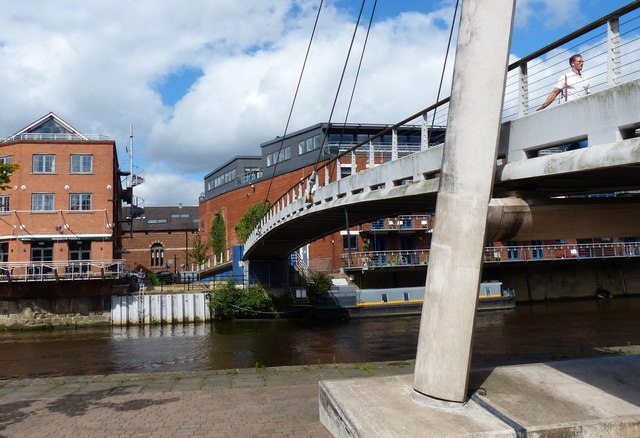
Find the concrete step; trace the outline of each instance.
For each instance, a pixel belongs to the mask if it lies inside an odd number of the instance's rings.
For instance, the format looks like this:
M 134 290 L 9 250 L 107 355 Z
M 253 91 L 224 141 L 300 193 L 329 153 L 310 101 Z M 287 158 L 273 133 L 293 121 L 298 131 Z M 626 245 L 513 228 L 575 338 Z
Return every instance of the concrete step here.
M 467 402 L 453 407 L 426 406 L 413 401 L 413 375 L 367 378 L 320 382 L 320 420 L 335 437 L 500 437 L 640 437 L 640 354 L 500 367 L 472 371 L 469 383 L 471 396 Z

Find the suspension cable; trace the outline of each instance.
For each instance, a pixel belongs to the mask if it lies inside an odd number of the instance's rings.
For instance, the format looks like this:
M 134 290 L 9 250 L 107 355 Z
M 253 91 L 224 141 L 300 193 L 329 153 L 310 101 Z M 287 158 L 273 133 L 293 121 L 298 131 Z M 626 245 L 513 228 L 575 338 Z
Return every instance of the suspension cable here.
M 273 171 L 268 188 L 266 193 L 264 202 L 268 202 L 270 192 L 278 163 L 283 146 L 285 137 L 288 131 L 289 126 L 299 90 L 312 44 L 322 8 L 323 0 L 320 0 L 320 2 L 314 24 L 308 45 L 303 63 L 294 95 L 288 116 L 286 124 L 276 159 L 274 164 Z
M 324 133 L 320 148 L 319 147 L 311 178 L 311 182 L 310 185 L 315 184 L 314 174 L 316 176 L 319 161 L 328 135 L 330 125 L 340 92 L 348 63 L 361 18 L 366 0 L 362 0 L 362 2 L 358 17 L 356 22 L 347 54 L 342 71 L 340 79 L 328 120 L 326 125 L 327 127 Z
M 344 121 L 341 133 L 341 136 L 345 131 L 347 122 L 352 104 L 362 65 L 372 24 L 377 4 L 377 0 L 375 0 L 373 6 L 363 46 L 360 57 L 359 62 L 354 81 Z M 329 172 L 331 173 L 331 169 Z M 337 174 L 337 167 L 336 172 Z
M 454 12 L 452 19 L 448 41 L 444 62 L 438 89 L 436 100 L 437 103 L 440 98 L 441 88 L 442 90 L 443 81 L 446 69 L 447 62 L 451 45 L 453 33 L 455 26 L 455 22 L 458 8 L 459 4 L 459 0 L 456 0 Z M 433 131 L 436 116 L 437 106 L 434 110 L 430 130 Z

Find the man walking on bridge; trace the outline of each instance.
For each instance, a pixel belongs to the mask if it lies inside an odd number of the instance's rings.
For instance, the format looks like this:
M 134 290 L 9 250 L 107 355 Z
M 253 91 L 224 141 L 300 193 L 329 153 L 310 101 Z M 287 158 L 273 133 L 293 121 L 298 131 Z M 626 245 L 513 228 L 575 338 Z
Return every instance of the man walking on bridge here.
M 580 54 L 576 54 L 570 57 L 569 62 L 571 66 L 571 71 L 562 75 L 558 80 L 557 85 L 549 95 L 546 100 L 537 111 L 544 109 L 552 103 L 559 94 L 562 94 L 562 100 L 566 102 L 577 98 L 586 96 L 589 92 L 589 81 L 581 74 L 584 64 L 583 58 Z

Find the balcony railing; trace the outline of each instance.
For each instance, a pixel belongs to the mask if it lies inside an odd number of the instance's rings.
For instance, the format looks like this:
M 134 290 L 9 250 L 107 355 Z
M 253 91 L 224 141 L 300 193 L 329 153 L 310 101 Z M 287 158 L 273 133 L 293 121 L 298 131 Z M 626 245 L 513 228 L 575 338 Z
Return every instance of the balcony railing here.
M 25 133 L 6 138 L 0 140 L 0 142 L 5 142 L 25 140 L 30 141 L 109 141 L 110 137 L 99 134 L 83 134 L 61 133 Z
M 57 281 L 101 279 L 116 279 L 125 277 L 124 260 L 120 259 L 112 260 L 55 261 L 49 262 L 8 262 L 0 263 L 0 283 L 35 281 Z
M 568 244 L 485 247 L 483 259 L 485 263 L 562 260 L 568 259 L 623 258 L 640 256 L 640 242 L 616 242 L 612 243 Z M 429 248 L 419 250 L 401 250 L 342 253 L 342 268 L 369 269 L 402 266 L 415 266 L 428 264 L 430 252 Z
M 431 231 L 433 228 L 433 216 L 429 215 L 403 215 L 393 218 L 382 219 L 370 222 L 371 230 L 424 230 Z

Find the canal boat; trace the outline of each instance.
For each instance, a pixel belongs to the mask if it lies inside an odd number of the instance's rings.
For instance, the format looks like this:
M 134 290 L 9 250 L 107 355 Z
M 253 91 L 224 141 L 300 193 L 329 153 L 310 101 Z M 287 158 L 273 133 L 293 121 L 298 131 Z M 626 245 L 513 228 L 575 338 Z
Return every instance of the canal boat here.
M 312 306 L 312 316 L 321 317 L 346 317 L 353 318 L 373 316 L 406 315 L 417 314 L 421 312 L 424 299 L 424 286 L 412 287 L 369 289 L 358 289 L 352 285 L 339 284 L 332 287 L 323 298 L 315 301 Z M 502 282 L 495 280 L 481 282 L 478 294 L 478 310 L 490 310 L 511 309 L 515 307 L 515 292 L 511 289 L 503 287 Z

